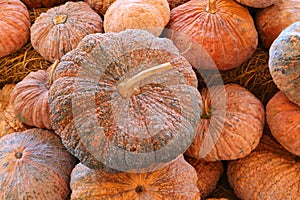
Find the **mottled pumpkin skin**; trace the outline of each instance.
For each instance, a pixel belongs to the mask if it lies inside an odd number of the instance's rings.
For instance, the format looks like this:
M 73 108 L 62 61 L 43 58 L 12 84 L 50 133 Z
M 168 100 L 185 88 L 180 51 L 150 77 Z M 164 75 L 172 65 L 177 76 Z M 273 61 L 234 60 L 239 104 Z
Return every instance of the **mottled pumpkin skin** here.
M 26 7 L 21 1 L 17 0 L 0 0 L 0 14 L 1 12 L 0 25 L 1 28 L 0 33 L 0 58 L 13 53 L 18 50 L 26 44 L 29 39 L 30 31 L 30 24 L 31 26 L 28 9 Z
M 156 37 L 147 31 L 139 30 L 128 30 L 118 33 L 92 34 L 83 39 L 76 49 L 65 55 L 56 69 L 54 75 L 54 81 L 50 89 L 49 97 L 50 109 L 50 118 L 55 132 L 60 135 L 64 144 L 70 152 L 79 158 L 81 162 L 91 168 L 101 168 L 107 166 L 123 171 L 144 169 L 156 163 L 164 163 L 174 159 L 188 148 L 194 138 L 200 116 L 201 97 L 197 89 L 197 78 L 191 66 L 185 58 L 180 55 L 177 49 L 169 39 Z M 171 70 L 153 75 L 142 81 L 132 96 L 127 98 L 122 97 L 117 88 L 118 83 L 142 71 L 169 61 L 173 66 Z
M 223 86 L 214 86 L 208 89 L 203 89 L 201 93 L 204 107 L 205 104 L 209 106 L 212 113 L 207 116 L 202 115 L 201 119 L 199 121 L 197 134 L 193 142 L 186 152 L 186 155 L 199 159 L 203 159 L 207 161 L 228 160 L 232 160 L 244 157 L 250 153 L 258 144 L 263 132 L 265 117 L 265 112 L 262 103 L 251 93 L 246 89 L 236 84 L 227 84 Z M 207 109 L 203 107 L 202 110 Z
M 170 162 L 167 166 L 156 171 L 144 173 L 109 173 L 102 170 L 93 170 L 88 168 L 80 163 L 73 169 L 71 176 L 71 182 L 70 184 L 72 192 L 71 196 L 71 200 L 89 199 L 98 200 L 149 200 L 147 199 L 156 200 L 172 200 L 176 199 L 185 200 L 199 200 L 199 191 L 197 187 L 197 174 L 194 168 L 184 160 L 183 156 L 181 156 L 174 161 Z
M 300 5 L 299 0 L 281 0 L 273 5 L 263 9 L 257 11 L 256 14 L 255 19 L 257 30 L 259 34 L 260 39 L 264 47 L 269 48 L 273 42 L 279 35 L 283 30 L 295 22 L 300 21 Z
M 108 9 L 104 17 L 104 28 L 105 32 L 119 32 L 128 29 L 141 29 L 146 30 L 150 32 L 156 36 L 159 36 L 168 22 L 170 18 L 170 9 L 167 0 L 116 0 Z
M 227 174 L 229 183 L 239 198 L 243 200 L 264 200 L 287 199 L 294 200 L 299 199 L 300 193 L 299 189 L 300 187 L 300 166 L 299 157 L 292 154 L 287 151 L 267 135 L 264 135 L 259 145 L 251 154 L 244 158 L 229 162 Z
M 239 3 L 243 5 L 255 8 L 265 8 L 279 2 L 280 1 L 282 0 L 259 0 L 261 1 L 253 0 L 235 0 Z
M 41 7 L 45 8 L 49 8 L 54 6 L 57 5 L 67 2 L 67 0 L 22 0 L 23 3 L 26 4 L 27 7 L 32 8 L 41 8 Z
M 297 105 L 289 101 L 289 100 L 283 92 L 279 92 L 272 97 L 272 98 L 268 103 L 266 107 L 266 116 L 267 122 L 272 134 L 281 145 L 286 148 L 290 152 L 300 156 L 300 106 Z
M 280 91 L 284 92 L 287 97 L 294 103 L 300 105 L 300 61 L 299 56 L 300 58 L 300 22 L 296 22 L 291 25 L 282 31 L 273 43 L 269 51 L 270 56 L 269 59 L 269 67 L 270 73 L 275 84 L 276 84 Z
M 112 3 L 116 1 L 117 0 L 83 0 L 86 2 L 90 5 L 92 9 L 93 9 L 99 14 L 104 15 L 106 12 L 108 8 Z
M 189 157 L 185 157 L 186 161 L 194 167 L 197 173 L 198 178 L 197 183 L 198 188 L 200 192 L 200 195 L 201 199 L 205 199 L 205 197 L 211 193 L 217 186 L 219 180 L 224 171 L 223 163 L 219 161 L 215 162 L 208 162 L 201 160 L 196 159 Z
M 166 36 L 172 39 L 181 52 L 186 52 L 186 45 L 181 43 L 181 39 L 177 40 L 181 35 L 185 35 L 205 49 L 215 63 L 215 65 L 205 65 L 201 68 L 210 69 L 216 69 L 216 67 L 221 70 L 231 69 L 239 66 L 253 55 L 258 43 L 258 35 L 254 25 L 253 19 L 247 9 L 236 2 L 232 0 L 216 0 L 215 3 L 218 10 L 216 13 L 213 13 L 206 11 L 208 0 L 192 0 L 171 10 L 171 17 L 167 27 Z M 185 56 L 192 57 L 187 54 L 195 54 L 195 51 L 189 51 Z M 198 66 L 193 66 L 197 68 Z
M 47 130 L 37 129 L 29 129 L 23 132 L 18 132 L 7 135 L 0 139 L 0 186 L 1 188 L 0 199 L 4 200 L 31 199 L 45 199 L 58 200 L 67 199 L 70 193 L 69 183 L 71 171 L 76 163 L 76 159 L 65 149 L 57 135 L 53 132 Z
M 11 101 L 14 108 L 17 116 L 21 121 L 30 126 L 41 128 L 45 128 L 51 130 L 52 128 L 50 120 L 50 116 L 48 99 L 49 85 L 49 81 L 50 73 L 45 70 L 39 70 L 35 72 L 30 72 L 23 80 L 18 83 L 14 89 L 11 94 Z
M 31 28 L 31 41 L 32 45 L 36 51 L 40 53 L 43 57 L 51 62 L 61 58 L 65 54 L 76 47 L 82 38 L 89 34 L 95 33 L 103 31 L 103 23 L 101 17 L 85 2 L 68 2 L 63 5 L 51 8 L 46 12 L 37 17 L 34 23 Z

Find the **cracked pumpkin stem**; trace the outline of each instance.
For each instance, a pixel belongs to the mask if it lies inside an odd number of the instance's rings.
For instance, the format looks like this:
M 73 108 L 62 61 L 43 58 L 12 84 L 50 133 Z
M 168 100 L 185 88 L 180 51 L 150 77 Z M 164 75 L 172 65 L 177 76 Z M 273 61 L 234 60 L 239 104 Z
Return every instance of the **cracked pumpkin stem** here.
M 132 95 L 138 86 L 139 87 L 141 81 L 142 81 L 151 76 L 162 72 L 167 71 L 173 68 L 173 67 L 170 62 L 169 62 L 162 64 L 152 67 L 140 72 L 132 77 L 131 78 L 127 78 L 122 81 L 117 85 L 117 89 L 120 95 L 124 98 L 128 98 L 132 96 Z

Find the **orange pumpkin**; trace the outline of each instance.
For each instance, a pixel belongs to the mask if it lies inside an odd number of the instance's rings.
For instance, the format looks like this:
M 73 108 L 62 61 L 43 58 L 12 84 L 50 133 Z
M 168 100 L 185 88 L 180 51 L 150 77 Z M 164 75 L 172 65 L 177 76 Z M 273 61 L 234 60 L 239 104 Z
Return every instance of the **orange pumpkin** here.
M 1 28 L 0 33 L 0 58 L 10 54 L 18 50 L 26 44 L 29 38 L 30 30 L 30 24 L 31 26 L 28 10 L 24 4 L 19 0 L 0 0 L 0 14 L 1 12 L 0 25 Z
M 272 134 L 282 146 L 286 148 L 289 151 L 299 156 L 300 156 L 300 106 L 293 103 L 289 100 L 283 92 L 277 92 L 268 103 L 266 107 L 266 116 L 267 122 Z
M 190 147 L 186 150 L 186 155 L 199 159 L 203 159 L 207 161 L 230 160 L 241 158 L 247 155 L 257 146 L 262 135 L 265 119 L 265 114 L 263 105 L 255 96 L 246 89 L 236 84 L 226 84 L 203 89 L 201 93 L 203 103 L 202 104 L 202 115 L 198 125 L 198 130 L 194 140 Z
M 186 43 L 182 43 L 182 37 L 183 35 L 190 38 L 190 40 L 204 48 L 214 61 L 218 69 L 223 70 L 231 69 L 239 66 L 253 55 L 258 43 L 258 35 L 252 18 L 248 10 L 233 0 L 191 0 L 171 10 L 171 17 L 164 34 L 169 38 L 172 39 L 181 52 L 188 52 L 184 55 L 188 59 L 196 53 L 200 60 L 202 52 L 188 51 L 189 50 L 186 46 Z M 200 67 L 207 69 L 216 69 L 214 64 L 212 65 L 205 65 Z M 200 66 L 195 66 L 193 67 L 197 68 Z
M 82 164 L 78 164 L 73 170 L 71 176 L 71 182 L 70 184 L 72 192 L 71 196 L 71 200 L 87 199 L 100 200 L 106 200 L 110 199 L 117 200 L 171 200 L 175 199 L 186 200 L 199 200 L 199 191 L 197 187 L 197 175 L 195 169 L 184 160 L 183 156 L 181 156 L 170 163 L 165 167 L 153 172 L 135 173 L 128 173 L 124 172 L 120 173 L 109 173 L 102 170 L 93 170 L 88 168 Z

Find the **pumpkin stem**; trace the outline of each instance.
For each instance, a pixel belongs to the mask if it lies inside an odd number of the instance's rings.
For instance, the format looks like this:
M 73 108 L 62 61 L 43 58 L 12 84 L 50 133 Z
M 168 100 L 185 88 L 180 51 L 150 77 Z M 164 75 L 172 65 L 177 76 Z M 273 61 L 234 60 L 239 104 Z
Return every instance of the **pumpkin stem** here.
M 50 66 L 50 73 L 48 85 L 48 89 L 49 89 L 53 82 L 53 80 L 54 72 L 57 67 L 59 63 L 59 61 L 57 58 L 54 63 Z
M 16 151 L 15 156 L 17 159 L 21 159 L 23 155 L 23 153 L 21 152 L 17 152 Z
M 139 193 L 143 192 L 144 188 L 143 190 L 143 186 L 139 185 L 138 185 L 135 190 L 138 194 Z
M 207 3 L 206 11 L 212 14 L 214 14 L 219 11 L 219 10 L 216 5 L 216 0 L 208 0 L 208 5 Z
M 65 23 L 68 17 L 67 15 L 63 14 L 58 14 L 60 15 L 56 15 L 55 18 L 54 20 L 53 18 L 53 22 L 56 26 L 57 24 L 61 24 Z
M 201 117 L 203 119 L 209 119 L 211 117 L 212 113 L 212 112 L 209 101 L 207 100 L 209 99 L 205 99 L 203 102 L 203 109 Z
M 155 74 L 170 70 L 171 68 L 172 70 L 172 65 L 168 62 L 163 64 L 155 66 L 140 72 L 132 77 L 131 78 L 127 78 L 122 81 L 117 85 L 117 89 L 120 95 L 124 98 L 128 98 L 132 96 L 132 95 L 139 86 L 142 81 L 151 76 Z

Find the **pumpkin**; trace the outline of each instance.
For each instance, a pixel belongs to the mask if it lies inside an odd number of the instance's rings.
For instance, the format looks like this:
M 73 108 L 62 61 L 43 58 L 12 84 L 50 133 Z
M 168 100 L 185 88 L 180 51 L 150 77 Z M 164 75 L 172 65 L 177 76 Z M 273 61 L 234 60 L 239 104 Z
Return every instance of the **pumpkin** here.
M 99 14 L 104 15 L 106 12 L 108 8 L 112 3 L 116 1 L 117 0 L 83 0 L 88 3 L 92 9 L 93 9 Z
M 268 7 L 257 11 L 255 17 L 255 21 L 257 29 L 261 42 L 265 48 L 269 48 L 273 42 L 283 30 L 293 23 L 300 20 L 300 4 L 299 0 L 281 0 L 273 5 Z
M 15 84 L 6 84 L 0 91 L 0 138 L 5 135 L 15 132 L 22 131 L 26 130 L 27 128 L 16 116 L 13 106 L 10 101 L 10 95 L 15 86 Z
M 54 81 L 49 92 L 50 117 L 53 128 L 60 136 L 66 148 L 84 164 L 91 168 L 111 168 L 120 171 L 133 171 L 138 172 L 147 168 L 156 169 L 155 162 L 158 167 L 174 159 L 185 151 L 194 139 L 200 114 L 201 97 L 197 89 L 197 79 L 194 71 L 186 59 L 179 54 L 178 50 L 169 39 L 157 37 L 145 30 L 126 30 L 119 33 L 91 34 L 85 37 L 74 50 L 64 56 L 54 72 Z
M 50 81 L 50 72 L 46 70 L 39 70 L 34 72 L 30 72 L 23 80 L 16 84 L 16 86 L 11 94 L 11 101 L 14 107 L 17 116 L 21 121 L 30 126 L 41 128 L 45 128 L 51 130 L 52 128 L 50 120 L 50 116 L 48 98 L 49 88 L 51 84 Z
M 30 31 L 30 24 L 31 26 L 28 10 L 24 4 L 19 0 L 0 0 L 0 11 L 1 15 L 0 24 L 1 29 L 0 34 L 0 58 L 9 55 L 23 47 L 29 39 Z
M 201 160 L 195 159 L 190 157 L 186 157 L 186 161 L 194 167 L 197 173 L 198 180 L 197 181 L 197 185 L 200 192 L 200 195 L 201 199 L 205 199 L 205 197 L 211 193 L 217 186 L 219 180 L 224 171 L 223 163 L 219 161 L 215 162 L 208 162 Z
M 172 9 L 190 0 L 167 0 L 169 4 L 170 9 Z
M 46 12 L 37 17 L 34 23 L 31 28 L 31 41 L 32 45 L 37 52 L 41 54 L 44 58 L 52 62 L 61 58 L 65 54 L 76 47 L 80 40 L 85 36 L 89 34 L 103 31 L 103 23 L 101 17 L 93 10 L 90 7 L 87 3 L 83 2 L 68 2 L 63 5 L 51 8 Z
M 282 31 L 273 43 L 269 51 L 270 56 L 269 59 L 269 67 L 270 73 L 275 84 L 276 84 L 280 91 L 284 92 L 289 99 L 291 101 L 299 105 L 300 105 L 300 62 L 299 58 L 300 54 L 300 22 L 296 22 L 291 25 Z
M 227 174 L 229 183 L 234 190 L 236 194 L 241 200 L 245 200 L 290 199 L 299 199 L 300 193 L 299 189 L 300 185 L 300 162 L 298 157 L 290 153 L 277 143 L 269 136 L 265 133 L 259 145 L 251 154 L 244 158 L 229 162 Z
M 184 55 L 188 59 L 196 56 L 200 57 L 203 52 L 191 48 L 197 44 L 204 49 L 211 57 L 216 64 L 203 65 L 201 68 L 208 69 L 213 69 L 228 70 L 239 66 L 253 55 L 258 43 L 258 38 L 256 29 L 252 18 L 248 10 L 233 0 L 191 0 L 171 10 L 171 18 L 163 35 L 173 40 L 175 44 Z M 187 46 L 185 42 L 183 43 L 181 39 L 185 37 L 189 37 L 191 41 L 190 46 Z M 199 68 L 199 66 L 194 66 L 195 68 Z
M 67 0 L 22 0 L 23 3 L 26 4 L 27 7 L 32 8 L 49 8 L 54 6 L 57 5 L 67 2 Z
M 170 9 L 167 0 L 116 0 L 107 10 L 104 17 L 104 28 L 105 32 L 119 32 L 128 29 L 140 29 L 147 30 L 156 36 L 160 35 L 167 24 L 170 18 Z
M 35 128 L 33 129 L 29 129 L 23 132 L 18 132 L 7 135 L 0 138 L 0 186 L 1 188 L 0 199 L 6 200 L 19 199 L 51 199 L 55 200 L 62 199 L 66 199 L 70 193 L 69 184 L 71 171 L 75 165 L 76 159 L 68 153 L 68 152 L 61 143 L 59 137 L 51 131 Z
M 166 166 L 156 171 L 140 173 L 129 173 L 125 172 L 119 173 L 109 173 L 102 170 L 92 170 L 81 164 L 76 165 L 71 174 L 71 182 L 70 184 L 72 192 L 71 196 L 71 200 L 87 199 L 100 200 L 105 200 L 109 199 L 120 200 L 128 199 L 133 200 L 147 200 L 145 199 L 158 200 L 167 199 L 194 200 L 199 199 L 199 191 L 196 184 L 197 180 L 197 175 L 194 168 L 184 160 L 183 156 L 179 156 L 177 159 L 171 162 Z
M 204 88 L 201 93 L 203 103 L 201 119 L 199 121 L 198 130 L 195 138 L 193 142 L 186 152 L 186 155 L 198 159 L 203 159 L 207 161 L 228 160 L 232 160 L 244 157 L 250 153 L 258 144 L 263 132 L 265 111 L 262 103 L 251 93 L 243 87 L 236 84 L 227 84 L 225 85 L 219 85 L 208 88 Z
M 300 156 L 300 106 L 290 102 L 288 98 L 281 92 L 277 92 L 268 103 L 266 107 L 266 116 L 267 122 L 272 134 L 282 146 L 286 148 L 289 151 L 299 156 Z
M 239 3 L 243 5 L 255 8 L 265 8 L 270 6 L 274 4 L 279 2 L 281 0 L 263 0 L 259 1 L 253 0 L 235 0 Z

